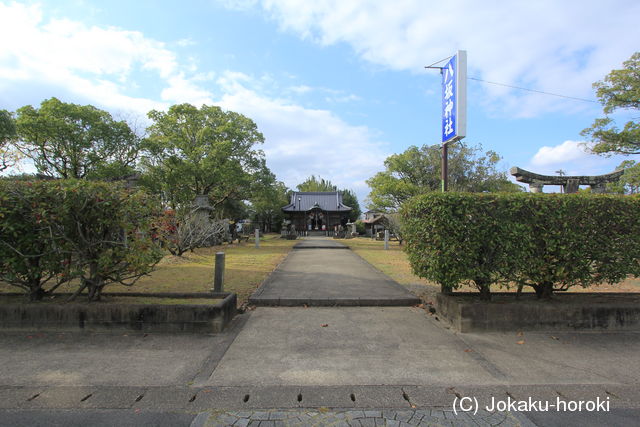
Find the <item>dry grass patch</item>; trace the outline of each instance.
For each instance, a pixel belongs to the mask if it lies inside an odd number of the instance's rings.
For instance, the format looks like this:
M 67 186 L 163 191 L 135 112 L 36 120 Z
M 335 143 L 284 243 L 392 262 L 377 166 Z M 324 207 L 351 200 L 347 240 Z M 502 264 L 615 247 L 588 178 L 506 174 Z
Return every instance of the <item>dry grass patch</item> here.
M 255 248 L 254 241 L 222 245 L 214 247 L 197 249 L 193 252 L 188 252 L 179 257 L 168 255 L 163 258 L 151 274 L 140 279 L 134 286 L 130 287 L 115 284 L 107 287 L 105 292 L 129 292 L 196 293 L 209 292 L 213 286 L 213 280 L 215 260 L 215 253 L 221 251 L 225 252 L 225 264 L 224 291 L 238 293 L 238 305 L 242 305 L 255 290 L 287 255 L 296 241 L 281 239 L 279 235 L 270 234 L 261 239 L 260 248 Z M 17 288 L 0 283 L 0 292 L 16 292 Z M 73 292 L 76 288 L 75 284 L 59 288 L 59 292 Z M 192 303 L 193 299 L 187 299 L 184 304 Z M 177 304 L 172 298 L 167 304 Z M 150 298 L 149 301 L 156 301 L 160 298 Z
M 423 286 L 426 293 L 430 293 L 434 291 L 439 291 L 440 286 L 414 275 L 406 254 L 397 241 L 389 241 L 389 250 L 384 251 L 384 242 L 375 240 L 370 238 L 358 237 L 359 238 L 341 240 L 344 244 L 348 245 L 351 249 L 375 267 L 399 283 L 406 286 L 415 291 L 416 287 Z M 630 278 L 617 284 L 603 284 L 587 288 L 575 287 L 570 288 L 570 292 L 623 292 L 640 293 L 640 278 Z M 516 292 L 515 288 L 506 289 L 495 285 L 490 289 L 494 292 Z M 456 291 L 475 292 L 476 288 L 465 284 Z M 530 290 L 525 288 L 523 292 L 534 292 Z

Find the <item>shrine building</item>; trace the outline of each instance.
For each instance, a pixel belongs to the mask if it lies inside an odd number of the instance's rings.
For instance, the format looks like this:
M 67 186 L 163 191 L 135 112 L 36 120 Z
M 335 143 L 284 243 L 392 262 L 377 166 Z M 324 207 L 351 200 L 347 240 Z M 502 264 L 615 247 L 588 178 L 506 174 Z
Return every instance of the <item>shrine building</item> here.
M 281 208 L 298 232 L 309 231 L 326 231 L 333 232 L 340 226 L 345 226 L 349 220 L 349 214 L 352 208 L 342 203 L 342 193 L 337 192 L 293 192 L 290 203 Z

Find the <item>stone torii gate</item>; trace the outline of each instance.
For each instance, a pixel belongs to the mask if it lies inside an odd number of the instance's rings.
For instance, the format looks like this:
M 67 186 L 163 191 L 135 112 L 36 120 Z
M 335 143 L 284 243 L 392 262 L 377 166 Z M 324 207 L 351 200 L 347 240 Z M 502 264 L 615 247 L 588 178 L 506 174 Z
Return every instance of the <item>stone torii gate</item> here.
M 529 188 L 532 193 L 542 193 L 544 185 L 559 185 L 563 187 L 565 193 L 576 193 L 581 185 L 589 185 L 594 193 L 604 193 L 606 189 L 605 184 L 618 181 L 624 171 L 620 170 L 608 174 L 591 176 L 564 176 L 542 175 L 530 172 L 518 167 L 512 167 L 509 172 L 520 182 L 529 184 Z

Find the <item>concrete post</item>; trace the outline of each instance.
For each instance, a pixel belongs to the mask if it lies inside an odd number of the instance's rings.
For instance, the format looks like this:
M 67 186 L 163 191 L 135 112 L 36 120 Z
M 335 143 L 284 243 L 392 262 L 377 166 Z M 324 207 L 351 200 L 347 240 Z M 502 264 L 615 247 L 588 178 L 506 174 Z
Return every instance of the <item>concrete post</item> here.
M 216 252 L 215 257 L 214 287 L 213 292 L 219 293 L 224 291 L 223 283 L 224 279 L 225 259 L 225 252 Z
M 255 229 L 255 248 L 260 248 L 259 229 Z
M 389 230 L 386 230 L 385 228 L 384 235 L 384 249 L 387 250 L 389 249 Z

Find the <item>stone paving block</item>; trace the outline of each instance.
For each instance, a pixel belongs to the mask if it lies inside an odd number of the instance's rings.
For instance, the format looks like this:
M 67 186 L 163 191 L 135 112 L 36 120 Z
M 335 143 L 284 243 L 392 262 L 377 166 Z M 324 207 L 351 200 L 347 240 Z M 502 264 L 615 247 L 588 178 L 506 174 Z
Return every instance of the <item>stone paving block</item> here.
M 407 395 L 411 404 L 415 405 L 419 408 L 427 408 L 440 407 L 451 408 L 454 400 L 456 396 L 450 388 L 442 387 L 416 386 L 403 386 L 402 388 Z
M 297 408 L 299 404 L 298 400 L 299 388 L 290 386 L 265 386 L 263 387 L 205 387 L 198 394 L 193 406 L 202 409 L 223 409 L 232 410 L 278 408 L 284 409 L 289 408 Z
M 355 399 L 354 406 L 366 408 L 410 408 L 410 403 L 404 399 L 402 387 L 396 386 L 357 386 L 352 388 Z
M 527 400 L 530 398 L 537 401 L 547 402 L 555 404 L 558 397 L 559 397 L 563 400 L 568 400 L 560 396 L 556 391 L 556 387 L 551 385 L 517 385 L 515 386 L 509 386 L 506 392 L 516 400 Z
M 640 408 L 640 386 L 616 385 L 609 385 L 605 387 L 605 392 L 609 392 L 606 394 L 610 397 L 611 407 L 630 408 Z
M 35 398 L 23 401 L 19 406 L 26 409 L 39 408 L 63 409 L 80 407 L 82 399 L 86 398 L 94 392 L 96 388 L 90 387 L 52 387 L 44 390 Z
M 249 419 L 245 418 L 240 418 L 232 425 L 235 427 L 247 427 L 251 421 Z
M 279 408 L 283 409 L 290 408 L 297 408 L 301 405 L 298 401 L 298 396 L 300 394 L 300 388 L 295 386 L 264 386 L 262 387 L 253 387 L 249 389 L 249 400 L 244 404 L 248 407 L 259 408 Z
M 348 408 L 357 407 L 356 402 L 352 401 L 350 396 L 353 392 L 354 387 L 343 386 L 333 387 L 300 387 L 300 392 L 302 395 L 301 407 L 316 408 L 320 407 L 335 408 Z
M 468 397 L 477 399 L 479 406 L 484 407 L 488 405 L 492 402 L 492 399 L 499 400 L 507 399 L 508 395 L 507 396 L 508 386 L 485 386 L 481 387 L 477 386 L 453 386 L 452 392 L 456 393 L 463 397 Z M 451 404 L 453 404 L 453 400 L 452 398 Z M 452 405 L 451 407 L 448 409 L 452 409 Z
M 414 411 L 410 410 L 400 410 L 402 411 L 397 411 L 395 416 L 395 420 L 402 421 L 408 421 L 413 417 L 414 413 Z
M 355 410 L 351 411 L 346 411 L 345 414 L 347 417 L 351 419 L 364 418 L 364 411 L 360 410 Z
M 36 395 L 42 394 L 46 389 L 46 387 L 8 387 L 0 389 L 0 409 L 15 409 L 20 407 L 29 399 Z
M 609 400 L 610 407 L 614 407 L 614 404 L 617 404 L 619 399 L 607 392 L 607 385 L 590 385 L 559 385 L 554 387 L 555 391 L 566 397 L 568 400 L 579 401 L 595 401 L 599 398 L 601 402 Z M 640 392 L 640 386 L 636 389 Z
M 247 407 L 243 401 L 244 397 L 248 394 L 249 389 L 240 387 L 204 387 L 198 391 L 196 398 L 191 404 L 190 408 L 201 410 L 227 410 L 231 412 L 234 410 L 242 410 Z M 246 411 L 250 414 L 253 411 Z
M 100 387 L 93 389 L 91 397 L 79 403 L 78 409 L 79 408 L 112 409 L 121 409 L 130 408 L 135 404 L 138 397 L 144 394 L 146 388 L 140 387 Z
M 195 410 L 200 409 L 191 402 L 195 402 L 194 397 L 198 395 L 199 389 L 184 387 L 150 387 L 145 390 L 144 395 L 138 402 L 134 402 L 133 408 L 161 410 Z

